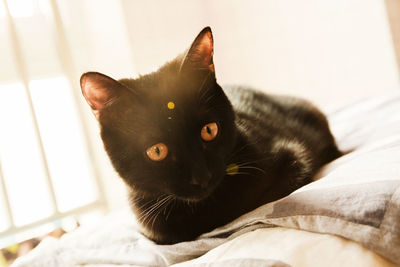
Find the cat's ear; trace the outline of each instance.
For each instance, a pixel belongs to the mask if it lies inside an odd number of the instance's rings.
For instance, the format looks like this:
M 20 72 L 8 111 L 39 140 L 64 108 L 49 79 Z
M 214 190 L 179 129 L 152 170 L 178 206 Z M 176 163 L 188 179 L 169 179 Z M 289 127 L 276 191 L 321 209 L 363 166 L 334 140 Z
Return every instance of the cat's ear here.
M 212 32 L 210 27 L 206 27 L 201 31 L 195 39 L 190 48 L 187 52 L 183 60 L 182 61 L 180 71 L 188 69 L 208 69 L 215 73 L 213 59 L 213 39 Z
M 109 105 L 111 105 L 118 97 L 123 89 L 123 85 L 117 81 L 107 76 L 97 72 L 88 72 L 81 75 L 80 82 L 82 93 L 91 108 L 93 113 L 96 117 L 98 119 L 99 112 Z

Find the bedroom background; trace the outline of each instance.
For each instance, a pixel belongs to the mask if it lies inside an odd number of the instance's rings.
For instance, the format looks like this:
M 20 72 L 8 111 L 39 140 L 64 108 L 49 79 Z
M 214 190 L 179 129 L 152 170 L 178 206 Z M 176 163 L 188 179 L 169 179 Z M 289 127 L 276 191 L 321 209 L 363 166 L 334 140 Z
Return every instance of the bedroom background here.
M 327 1 L 309 0 L 300 2 L 292 1 L 187 1 L 181 0 L 161 1 L 29 0 L 1 0 L 0 5 L 0 212 L 0 247 L 13 251 L 11 245 L 58 229 L 71 230 L 79 224 L 90 223 L 108 212 L 127 206 L 124 186 L 113 170 L 102 148 L 96 122 L 80 94 L 79 79 L 81 73 L 91 70 L 102 72 L 115 78 L 132 77 L 150 72 L 188 47 L 195 36 L 206 25 L 212 26 L 215 42 L 215 60 L 217 77 L 220 83 L 237 83 L 250 85 L 267 92 L 297 95 L 311 100 L 323 109 L 327 109 L 386 91 L 399 89 L 400 40 L 400 2 L 395 0 L 349 0 Z

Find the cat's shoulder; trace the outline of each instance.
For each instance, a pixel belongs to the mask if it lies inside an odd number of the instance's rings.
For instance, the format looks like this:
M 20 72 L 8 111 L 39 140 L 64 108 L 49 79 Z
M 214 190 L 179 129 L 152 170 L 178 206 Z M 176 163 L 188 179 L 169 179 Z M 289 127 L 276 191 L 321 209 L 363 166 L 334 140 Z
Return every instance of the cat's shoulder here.
M 312 103 L 307 100 L 297 97 L 285 95 L 273 94 L 266 93 L 262 91 L 248 86 L 234 85 L 225 85 L 223 89 L 229 99 L 234 107 L 246 106 L 250 105 L 259 104 L 271 106 L 279 107 L 283 109 L 300 109 L 313 110 L 316 108 Z

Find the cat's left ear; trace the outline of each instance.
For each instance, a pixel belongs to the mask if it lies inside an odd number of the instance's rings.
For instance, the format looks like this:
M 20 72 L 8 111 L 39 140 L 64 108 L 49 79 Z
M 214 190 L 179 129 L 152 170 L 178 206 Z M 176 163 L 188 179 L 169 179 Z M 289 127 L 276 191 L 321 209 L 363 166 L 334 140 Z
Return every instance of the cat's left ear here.
M 189 69 L 209 69 L 210 71 L 215 72 L 213 60 L 213 39 L 212 32 L 210 27 L 206 27 L 201 31 L 195 39 L 190 48 L 186 54 L 181 64 L 180 70 L 183 71 Z

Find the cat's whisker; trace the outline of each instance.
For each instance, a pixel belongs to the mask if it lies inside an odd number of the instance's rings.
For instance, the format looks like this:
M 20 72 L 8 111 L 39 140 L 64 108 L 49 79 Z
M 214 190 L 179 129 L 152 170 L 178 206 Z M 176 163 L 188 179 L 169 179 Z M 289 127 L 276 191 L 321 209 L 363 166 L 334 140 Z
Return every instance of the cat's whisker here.
M 157 218 L 161 212 L 162 211 L 161 207 L 164 206 L 167 202 L 168 204 L 168 202 L 171 197 L 171 195 L 168 195 L 160 201 L 160 203 L 153 213 L 151 221 L 152 221 L 151 225 L 152 229 Z
M 211 72 L 209 72 L 205 77 L 202 82 L 200 87 L 199 87 L 198 91 L 201 92 L 201 91 L 205 85 L 208 79 L 211 74 Z M 205 93 L 206 94 L 208 90 L 208 87 L 202 94 L 199 99 L 201 100 Z
M 159 196 L 155 202 L 143 211 L 142 215 L 138 218 L 139 221 L 144 224 L 146 220 L 150 217 L 152 216 L 150 215 L 159 208 L 168 196 L 162 195 L 160 196 Z M 149 202 L 153 202 L 154 201 L 150 201 L 146 203 L 145 204 L 144 206 L 148 204 Z
M 237 150 L 232 153 L 231 158 L 233 158 L 235 156 L 244 149 L 249 146 L 257 144 L 255 143 L 249 143 L 244 145 L 239 149 Z
M 260 176 L 256 175 L 253 173 L 241 171 L 238 171 L 233 174 L 228 174 L 228 175 L 233 177 L 234 176 L 239 174 L 251 176 L 255 177 L 259 177 Z
M 177 198 L 175 196 L 171 195 L 172 197 L 170 202 L 168 203 L 171 203 L 170 208 L 165 220 L 167 221 L 172 211 L 175 207 L 177 203 Z M 169 207 L 169 204 L 168 205 Z
M 152 209 L 158 204 L 161 197 L 159 197 L 154 201 L 155 200 L 151 200 L 147 203 L 146 204 L 146 205 L 150 203 L 152 203 L 147 209 L 146 207 L 146 211 L 150 211 Z
M 237 150 L 233 152 L 230 158 L 231 159 L 238 155 L 239 153 L 240 152 L 245 148 L 249 146 L 256 146 L 260 141 L 260 139 L 256 140 L 254 142 L 250 142 L 244 145 Z
M 168 221 L 169 216 L 171 213 L 171 212 L 173 209 L 175 205 L 173 204 L 175 204 L 175 200 L 172 201 L 173 205 L 171 205 L 171 206 L 168 213 L 167 212 L 166 221 Z
M 151 221 L 153 221 L 152 226 L 154 223 L 155 218 L 158 216 L 158 211 L 161 205 L 159 204 L 158 203 L 157 207 L 152 209 L 152 212 L 151 210 L 143 221 L 143 225 L 146 220 L 147 220 L 147 221 L 149 225 Z
M 251 175 L 251 173 L 245 172 L 237 172 L 233 175 L 232 176 L 239 174 L 250 175 Z
M 255 163 L 270 159 L 274 158 L 272 157 L 263 157 L 265 158 L 261 158 L 257 160 L 244 162 L 240 162 L 232 163 L 240 167 L 242 166 L 246 166 L 246 165 Z
M 119 125 L 114 125 L 115 129 L 123 133 L 129 135 L 133 135 L 131 134 L 137 135 L 137 130 L 136 130 L 131 127 L 122 127 L 122 125 L 124 123 L 120 123 L 121 125 L 121 126 Z
M 191 210 L 192 214 L 194 214 L 194 207 L 196 204 L 196 202 L 194 202 L 190 201 L 190 205 L 189 206 Z
M 174 200 L 174 196 L 171 194 L 168 199 L 164 206 L 164 210 L 163 213 L 165 216 L 166 212 L 166 211 L 168 207 L 172 202 Z
M 246 147 L 242 147 L 242 151 L 235 151 L 231 156 L 229 159 L 229 161 L 231 161 L 236 157 L 245 158 L 249 158 L 249 159 L 257 157 L 258 155 L 256 151 L 249 151 L 245 153 L 244 154 L 243 151 L 245 148 Z M 257 143 L 254 143 L 253 146 L 257 145 Z M 261 158 L 264 159 L 268 159 L 266 158 Z M 241 163 L 243 162 L 238 162 Z M 247 146 L 246 144 L 245 146 Z M 239 153 L 241 152 L 243 153 Z
M 150 200 L 143 204 L 140 204 L 140 205 L 143 210 L 141 213 L 139 219 L 138 217 L 139 222 L 144 216 L 145 218 L 145 216 L 149 210 L 154 204 L 154 202 L 154 200 Z M 148 206 L 150 203 L 151 205 L 149 207 L 145 207 Z M 151 203 L 153 203 L 153 204 L 151 204 Z
M 204 90 L 201 94 L 198 99 L 199 99 L 199 102 L 201 102 L 203 98 L 204 98 L 208 91 L 208 89 L 206 90 Z
M 171 195 L 166 195 L 168 196 L 165 196 L 162 200 L 158 202 L 156 207 L 155 208 L 155 209 L 159 209 L 163 204 L 167 202 L 170 196 Z
M 251 166 L 250 164 L 258 163 L 259 162 L 263 160 L 257 160 L 253 161 L 240 163 L 235 164 L 239 167 L 242 167 Z
M 158 216 L 162 211 L 163 210 L 164 210 L 164 214 L 165 216 L 165 211 L 168 206 L 169 202 L 170 204 L 171 199 L 175 198 L 171 195 L 168 195 L 164 200 L 155 213 L 152 225 L 153 225 Z M 160 209 L 163 207 L 164 205 L 164 209 Z
M 212 94 L 205 100 L 204 101 L 205 104 L 208 104 L 210 100 L 214 98 L 216 94 L 217 93 L 214 93 Z M 213 108 L 215 108 L 214 106 Z
M 243 167 L 239 167 L 239 169 L 254 169 L 259 171 L 263 173 L 265 173 L 265 170 L 262 169 L 257 167 L 251 166 L 241 166 Z
M 245 172 L 239 172 L 235 174 L 247 175 L 247 177 L 245 178 L 252 176 L 250 177 L 259 178 L 259 176 L 251 173 Z

